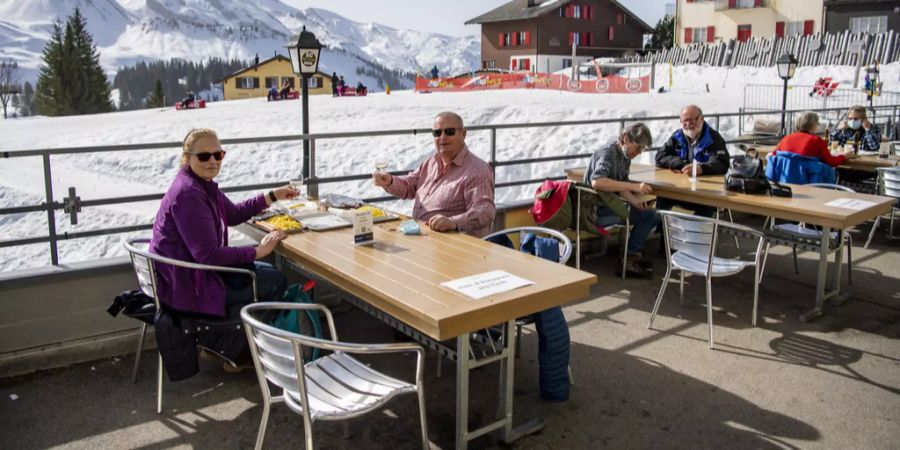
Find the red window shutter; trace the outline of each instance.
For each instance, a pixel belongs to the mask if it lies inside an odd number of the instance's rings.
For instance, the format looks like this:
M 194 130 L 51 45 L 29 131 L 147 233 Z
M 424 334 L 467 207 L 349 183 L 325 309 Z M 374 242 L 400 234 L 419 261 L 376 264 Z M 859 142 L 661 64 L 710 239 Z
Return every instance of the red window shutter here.
M 754 0 L 754 7 L 759 7 L 763 6 L 763 0 Z
M 614 39 L 614 32 L 615 28 L 612 26 L 611 25 L 608 29 L 608 37 L 609 41 L 613 41 Z
M 581 6 L 581 17 L 583 20 L 587 20 L 588 18 L 588 6 L 584 5 L 586 6 Z
M 595 7 L 593 6 L 589 6 L 588 9 L 588 15 L 590 20 L 594 20 L 594 13 Z
M 622 14 L 617 14 L 616 17 L 616 24 L 617 24 L 621 25 L 623 22 L 623 18 Z
M 575 37 L 574 32 L 569 32 L 569 40 L 568 45 L 571 46 L 574 42 Z
M 526 59 L 522 61 L 522 69 L 525 70 L 530 70 L 530 60 L 528 59 Z
M 531 45 L 530 44 L 530 33 L 531 32 L 527 31 L 525 33 L 524 31 L 525 40 L 524 44 L 527 46 Z
M 814 30 L 814 21 L 812 20 L 808 20 L 804 22 L 804 35 L 809 35 L 813 34 Z
M 503 33 L 499 33 L 498 42 L 498 47 L 504 47 L 505 38 Z
M 692 41 L 692 29 L 690 28 L 685 28 L 684 33 L 684 43 L 691 43 Z
M 519 44 L 518 39 L 518 33 L 512 33 L 511 36 L 511 46 L 516 46 Z
M 511 69 L 513 70 L 517 70 L 517 66 L 518 60 L 514 59 L 513 58 Z
M 736 8 L 737 4 L 737 0 L 728 0 L 728 7 L 731 8 Z
M 687 0 L 687 3 L 691 3 L 695 0 Z
M 776 23 L 775 30 L 775 34 L 777 38 L 781 38 L 784 37 L 785 23 L 784 21 L 777 21 Z
M 715 38 L 715 28 L 714 26 L 711 26 L 707 27 L 707 42 L 711 43 L 714 42 Z

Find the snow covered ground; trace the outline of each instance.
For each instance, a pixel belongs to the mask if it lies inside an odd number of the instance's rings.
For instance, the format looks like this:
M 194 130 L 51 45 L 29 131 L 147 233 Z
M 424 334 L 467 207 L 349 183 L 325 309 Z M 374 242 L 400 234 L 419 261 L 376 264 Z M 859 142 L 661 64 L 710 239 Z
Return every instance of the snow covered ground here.
M 743 86 L 749 83 L 780 84 L 774 68 L 743 68 L 733 69 L 686 66 L 674 68 L 673 91 L 665 94 L 575 94 L 564 92 L 532 90 L 431 94 L 402 91 L 357 98 L 311 97 L 310 129 L 315 133 L 428 128 L 435 114 L 448 109 L 460 113 L 468 125 L 504 124 L 613 118 L 635 120 L 649 116 L 676 115 L 683 105 L 696 102 L 707 114 L 737 112 L 742 102 Z M 62 118 L 39 117 L 0 121 L 1 150 L 150 143 L 182 140 L 187 131 L 196 126 L 216 129 L 222 139 L 300 134 L 301 101 L 267 102 L 263 99 L 210 103 L 206 109 L 177 112 L 170 108 Z M 169 149 L 52 156 L 54 198 L 60 202 L 72 185 L 83 200 L 164 192 L 176 172 L 180 149 L 174 146 Z M 433 152 L 431 137 L 406 135 L 317 141 L 317 174 L 323 176 L 369 173 L 375 160 L 390 160 L 392 170 L 412 169 Z M 614 139 L 619 125 L 502 129 L 497 138 L 499 160 L 592 152 Z M 294 142 L 230 146 L 218 181 L 224 186 L 289 180 L 301 170 L 302 143 Z M 0 207 L 39 203 L 44 195 L 43 172 L 40 157 L 0 159 Z M 56 217 L 59 233 L 151 222 L 157 206 L 156 201 L 87 208 L 79 216 L 79 225 L 72 226 L 61 211 Z M 121 243 L 124 234 L 60 242 L 60 260 L 63 264 L 123 254 Z M 49 265 L 48 244 L 38 244 L 0 249 L 0 272 Z M 46 212 L 0 216 L 0 240 L 46 234 Z M 563 168 L 583 163 L 572 161 L 498 168 L 497 182 L 561 175 Z M 854 67 L 801 67 L 791 84 L 810 85 L 820 76 L 832 76 L 844 86 L 852 85 Z M 320 191 L 362 196 L 381 195 L 368 181 L 323 186 Z M 489 155 L 489 132 L 470 132 L 467 141 L 471 150 L 486 160 Z M 649 123 L 656 146 L 662 143 L 678 125 L 675 121 Z M 498 190 L 497 202 L 528 198 L 534 186 Z M 900 74 L 900 63 L 883 67 L 882 74 L 887 91 Z M 723 119 L 719 131 L 727 138 L 738 135 L 738 122 L 733 119 Z M 668 85 L 668 70 L 658 70 L 656 85 Z M 389 206 L 402 211 L 411 207 L 407 202 L 395 202 Z

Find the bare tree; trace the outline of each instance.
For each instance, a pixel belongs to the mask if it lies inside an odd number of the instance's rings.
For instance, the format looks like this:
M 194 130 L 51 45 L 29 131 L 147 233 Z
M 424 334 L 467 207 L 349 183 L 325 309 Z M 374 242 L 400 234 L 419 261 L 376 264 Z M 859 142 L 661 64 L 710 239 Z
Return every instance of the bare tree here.
M 15 95 L 19 93 L 18 78 L 18 66 L 16 62 L 11 59 L 0 60 L 0 104 L 2 104 L 4 120 L 7 116 L 7 106 L 11 98 Z

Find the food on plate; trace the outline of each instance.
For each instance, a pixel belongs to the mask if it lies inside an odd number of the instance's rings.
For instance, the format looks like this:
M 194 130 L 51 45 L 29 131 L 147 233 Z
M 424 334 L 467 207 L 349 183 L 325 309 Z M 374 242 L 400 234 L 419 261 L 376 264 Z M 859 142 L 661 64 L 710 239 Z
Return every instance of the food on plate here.
M 278 215 L 265 220 L 265 224 L 266 223 L 270 225 L 279 230 L 286 231 L 298 230 L 302 228 L 302 224 L 292 217 L 287 215 Z
M 369 205 L 364 205 L 364 206 L 357 208 L 356 211 L 361 212 L 371 212 L 373 217 L 373 218 L 377 218 L 382 217 L 388 215 L 384 211 L 376 207 Z

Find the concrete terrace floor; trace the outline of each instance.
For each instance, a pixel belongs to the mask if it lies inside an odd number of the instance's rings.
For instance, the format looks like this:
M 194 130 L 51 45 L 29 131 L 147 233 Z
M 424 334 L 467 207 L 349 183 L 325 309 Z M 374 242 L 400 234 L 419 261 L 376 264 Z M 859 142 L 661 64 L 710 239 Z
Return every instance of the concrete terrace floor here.
M 516 361 L 516 422 L 539 416 L 547 422 L 544 430 L 507 446 L 484 436 L 470 448 L 562 449 L 623 448 L 724 448 L 739 449 L 824 448 L 897 449 L 900 436 L 900 241 L 888 241 L 882 227 L 869 250 L 861 249 L 870 225 L 863 225 L 854 235 L 854 282 L 848 303 L 827 307 L 825 315 L 809 323 L 799 322 L 798 315 L 813 306 L 816 254 L 801 252 L 800 275 L 794 274 L 789 247 L 773 247 L 760 295 L 759 326 L 751 327 L 752 271 L 713 281 L 713 292 L 716 350 L 708 350 L 703 279 L 687 278 L 685 307 L 678 304 L 677 284 L 671 284 L 653 329 L 645 328 L 664 271 L 665 261 L 657 259 L 654 280 L 622 280 L 614 276 L 615 258 L 609 255 L 589 260 L 583 267 L 600 275 L 589 298 L 564 307 L 572 335 L 572 367 L 576 383 L 567 402 L 550 404 L 538 398 L 537 334 L 525 327 L 522 356 Z M 0 380 L 0 449 L 72 448 L 253 448 L 260 417 L 260 391 L 254 371 L 226 375 L 216 364 L 202 361 L 201 374 L 186 381 L 166 384 L 163 415 L 155 414 L 155 352 L 145 352 L 137 384 L 130 384 L 131 355 Z M 343 438 L 340 423 L 315 422 L 315 441 L 319 449 L 417 449 L 419 430 L 414 396 L 393 399 L 383 410 L 350 421 L 351 438 Z M 443 378 L 434 378 L 436 355 L 431 352 L 426 363 L 427 408 L 432 448 L 453 449 L 455 403 L 453 366 L 445 361 Z M 266 448 L 302 448 L 302 418 L 281 405 L 273 405 Z M 336 316 L 342 339 L 357 341 L 393 341 L 393 331 L 354 309 Z M 472 373 L 472 424 L 492 415 L 497 376 L 495 366 Z M 407 379 L 413 377 L 413 357 L 372 359 L 374 367 Z M 650 240 L 647 247 L 655 252 L 657 243 Z

